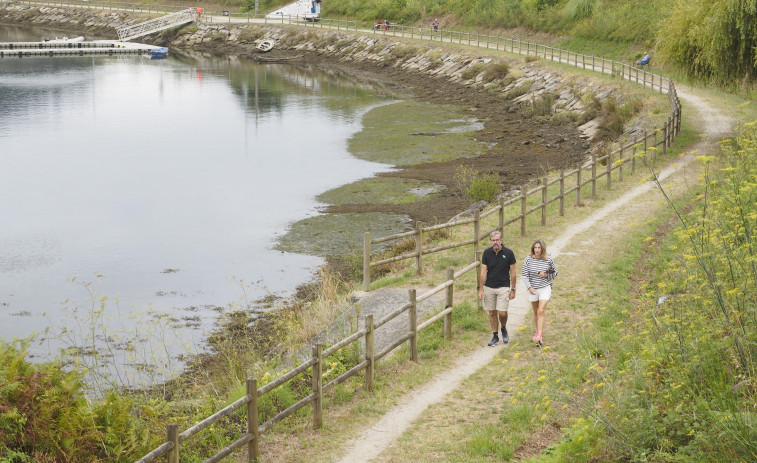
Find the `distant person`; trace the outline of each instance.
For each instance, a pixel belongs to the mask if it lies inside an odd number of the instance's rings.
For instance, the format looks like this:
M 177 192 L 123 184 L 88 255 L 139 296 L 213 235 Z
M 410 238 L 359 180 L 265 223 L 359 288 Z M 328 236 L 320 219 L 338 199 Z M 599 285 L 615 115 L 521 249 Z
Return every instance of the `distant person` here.
M 387 31 L 388 31 L 388 30 L 390 26 L 390 22 L 387 20 L 385 20 L 384 23 L 384 30 Z
M 197 9 L 196 7 L 196 19 L 198 22 L 201 18 L 202 12 L 203 12 L 202 8 L 198 7 Z
M 375 31 L 380 30 L 383 24 L 383 22 L 382 20 L 378 20 L 374 26 L 373 29 Z
M 435 19 L 432 23 L 433 30 L 434 32 L 438 32 L 439 24 L 438 19 Z
M 557 275 L 557 269 L 552 259 L 547 257 L 546 250 L 546 246 L 542 240 L 538 239 L 532 243 L 529 257 L 528 255 L 523 263 L 522 272 L 522 276 L 529 293 L 528 297 L 533 309 L 536 332 L 532 339 L 540 346 L 543 345 L 543 335 L 546 306 L 551 297 L 552 281 Z
M 508 314 L 509 301 L 515 298 L 516 271 L 515 266 L 516 261 L 513 251 L 508 248 L 502 246 L 502 236 L 500 232 L 494 231 L 489 235 L 492 246 L 483 251 L 480 276 L 481 284 L 478 291 L 479 300 L 483 300 L 484 308 L 488 313 L 493 336 L 488 344 L 491 348 L 499 342 L 500 324 L 501 326 L 502 342 L 506 344 L 509 340 L 506 325 Z
M 651 59 L 650 55 L 645 51 L 643 56 L 641 60 L 637 61 L 637 66 L 641 67 L 647 65 L 649 65 L 649 63 Z

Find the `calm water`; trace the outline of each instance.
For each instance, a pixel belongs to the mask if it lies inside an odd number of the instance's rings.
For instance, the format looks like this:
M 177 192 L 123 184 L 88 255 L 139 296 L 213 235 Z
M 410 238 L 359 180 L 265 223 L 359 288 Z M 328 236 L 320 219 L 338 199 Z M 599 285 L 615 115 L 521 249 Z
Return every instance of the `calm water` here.
M 284 65 L 257 65 L 224 59 L 198 62 L 173 58 L 155 61 L 147 58 L 84 58 L 0 59 L 0 337 L 8 339 L 46 328 L 79 324 L 88 308 L 105 307 L 97 316 L 112 329 L 140 330 L 147 308 L 202 327 L 182 329 L 181 340 L 195 346 L 217 315 L 213 308 L 240 301 L 243 295 L 252 301 L 268 294 L 287 295 L 298 285 L 311 279 L 321 258 L 272 250 L 276 240 L 292 222 L 318 214 L 315 196 L 331 188 L 386 170 L 387 166 L 357 160 L 346 151 L 346 140 L 360 128 L 361 114 L 386 100 L 370 87 L 347 78 Z M 54 33 L 0 27 L 1 40 L 36 40 Z

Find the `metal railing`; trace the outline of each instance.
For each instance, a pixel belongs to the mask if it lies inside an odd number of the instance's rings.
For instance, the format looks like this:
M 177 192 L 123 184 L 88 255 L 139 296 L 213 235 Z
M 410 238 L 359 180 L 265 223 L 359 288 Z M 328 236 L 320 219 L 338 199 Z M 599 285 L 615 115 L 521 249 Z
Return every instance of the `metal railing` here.
M 183 24 L 189 23 L 195 21 L 196 13 L 194 9 L 190 8 L 163 16 L 134 25 L 117 29 L 118 36 L 120 41 L 126 41 Z

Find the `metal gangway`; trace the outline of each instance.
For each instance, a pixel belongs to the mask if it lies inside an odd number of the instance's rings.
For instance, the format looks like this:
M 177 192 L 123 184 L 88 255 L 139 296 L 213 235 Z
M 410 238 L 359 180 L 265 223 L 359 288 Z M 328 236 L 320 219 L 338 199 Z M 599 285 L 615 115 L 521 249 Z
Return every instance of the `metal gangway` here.
M 134 25 L 121 28 L 117 30 L 119 41 L 126 41 L 180 25 L 195 21 L 196 15 L 195 9 L 189 8 L 164 16 Z

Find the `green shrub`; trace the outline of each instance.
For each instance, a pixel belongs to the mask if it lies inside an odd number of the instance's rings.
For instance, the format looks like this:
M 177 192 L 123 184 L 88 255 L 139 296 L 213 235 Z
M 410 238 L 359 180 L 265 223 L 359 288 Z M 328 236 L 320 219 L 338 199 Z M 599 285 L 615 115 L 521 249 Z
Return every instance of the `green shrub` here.
M 530 80 L 525 80 L 520 84 L 505 93 L 505 98 L 511 100 L 528 93 L 531 87 L 532 83 Z
M 419 51 L 416 47 L 408 45 L 401 45 L 394 48 L 391 53 L 398 58 L 405 59 L 414 55 Z
M 596 0 L 569 0 L 564 9 L 563 14 L 566 20 L 573 21 L 585 18 L 591 16 Z
M 553 106 L 556 99 L 556 95 L 549 93 L 544 93 L 531 101 L 530 109 L 532 116 L 549 116 L 553 114 Z
M 493 201 L 499 192 L 499 176 L 495 173 L 488 173 L 482 174 L 467 167 L 461 166 L 457 170 L 453 178 L 457 191 L 465 196 L 473 202 L 483 200 L 489 202 Z
M 484 63 L 478 63 L 474 64 L 466 69 L 466 70 L 462 72 L 461 77 L 465 80 L 469 80 L 474 78 L 480 74 L 483 70 L 486 67 Z
M 76 372 L 65 370 L 61 362 L 30 363 L 27 359 L 27 342 L 17 344 L 0 341 L 0 422 L 0 453 L 8 462 L 39 461 L 73 462 L 86 461 L 130 461 L 134 451 L 143 450 L 149 442 L 145 434 L 136 429 L 131 402 L 111 391 L 93 408 L 85 398 L 82 376 Z
M 504 79 L 508 75 L 509 71 L 509 67 L 507 63 L 503 62 L 497 63 L 492 63 L 487 66 L 483 76 L 483 81 L 487 83 L 491 82 L 494 80 Z

